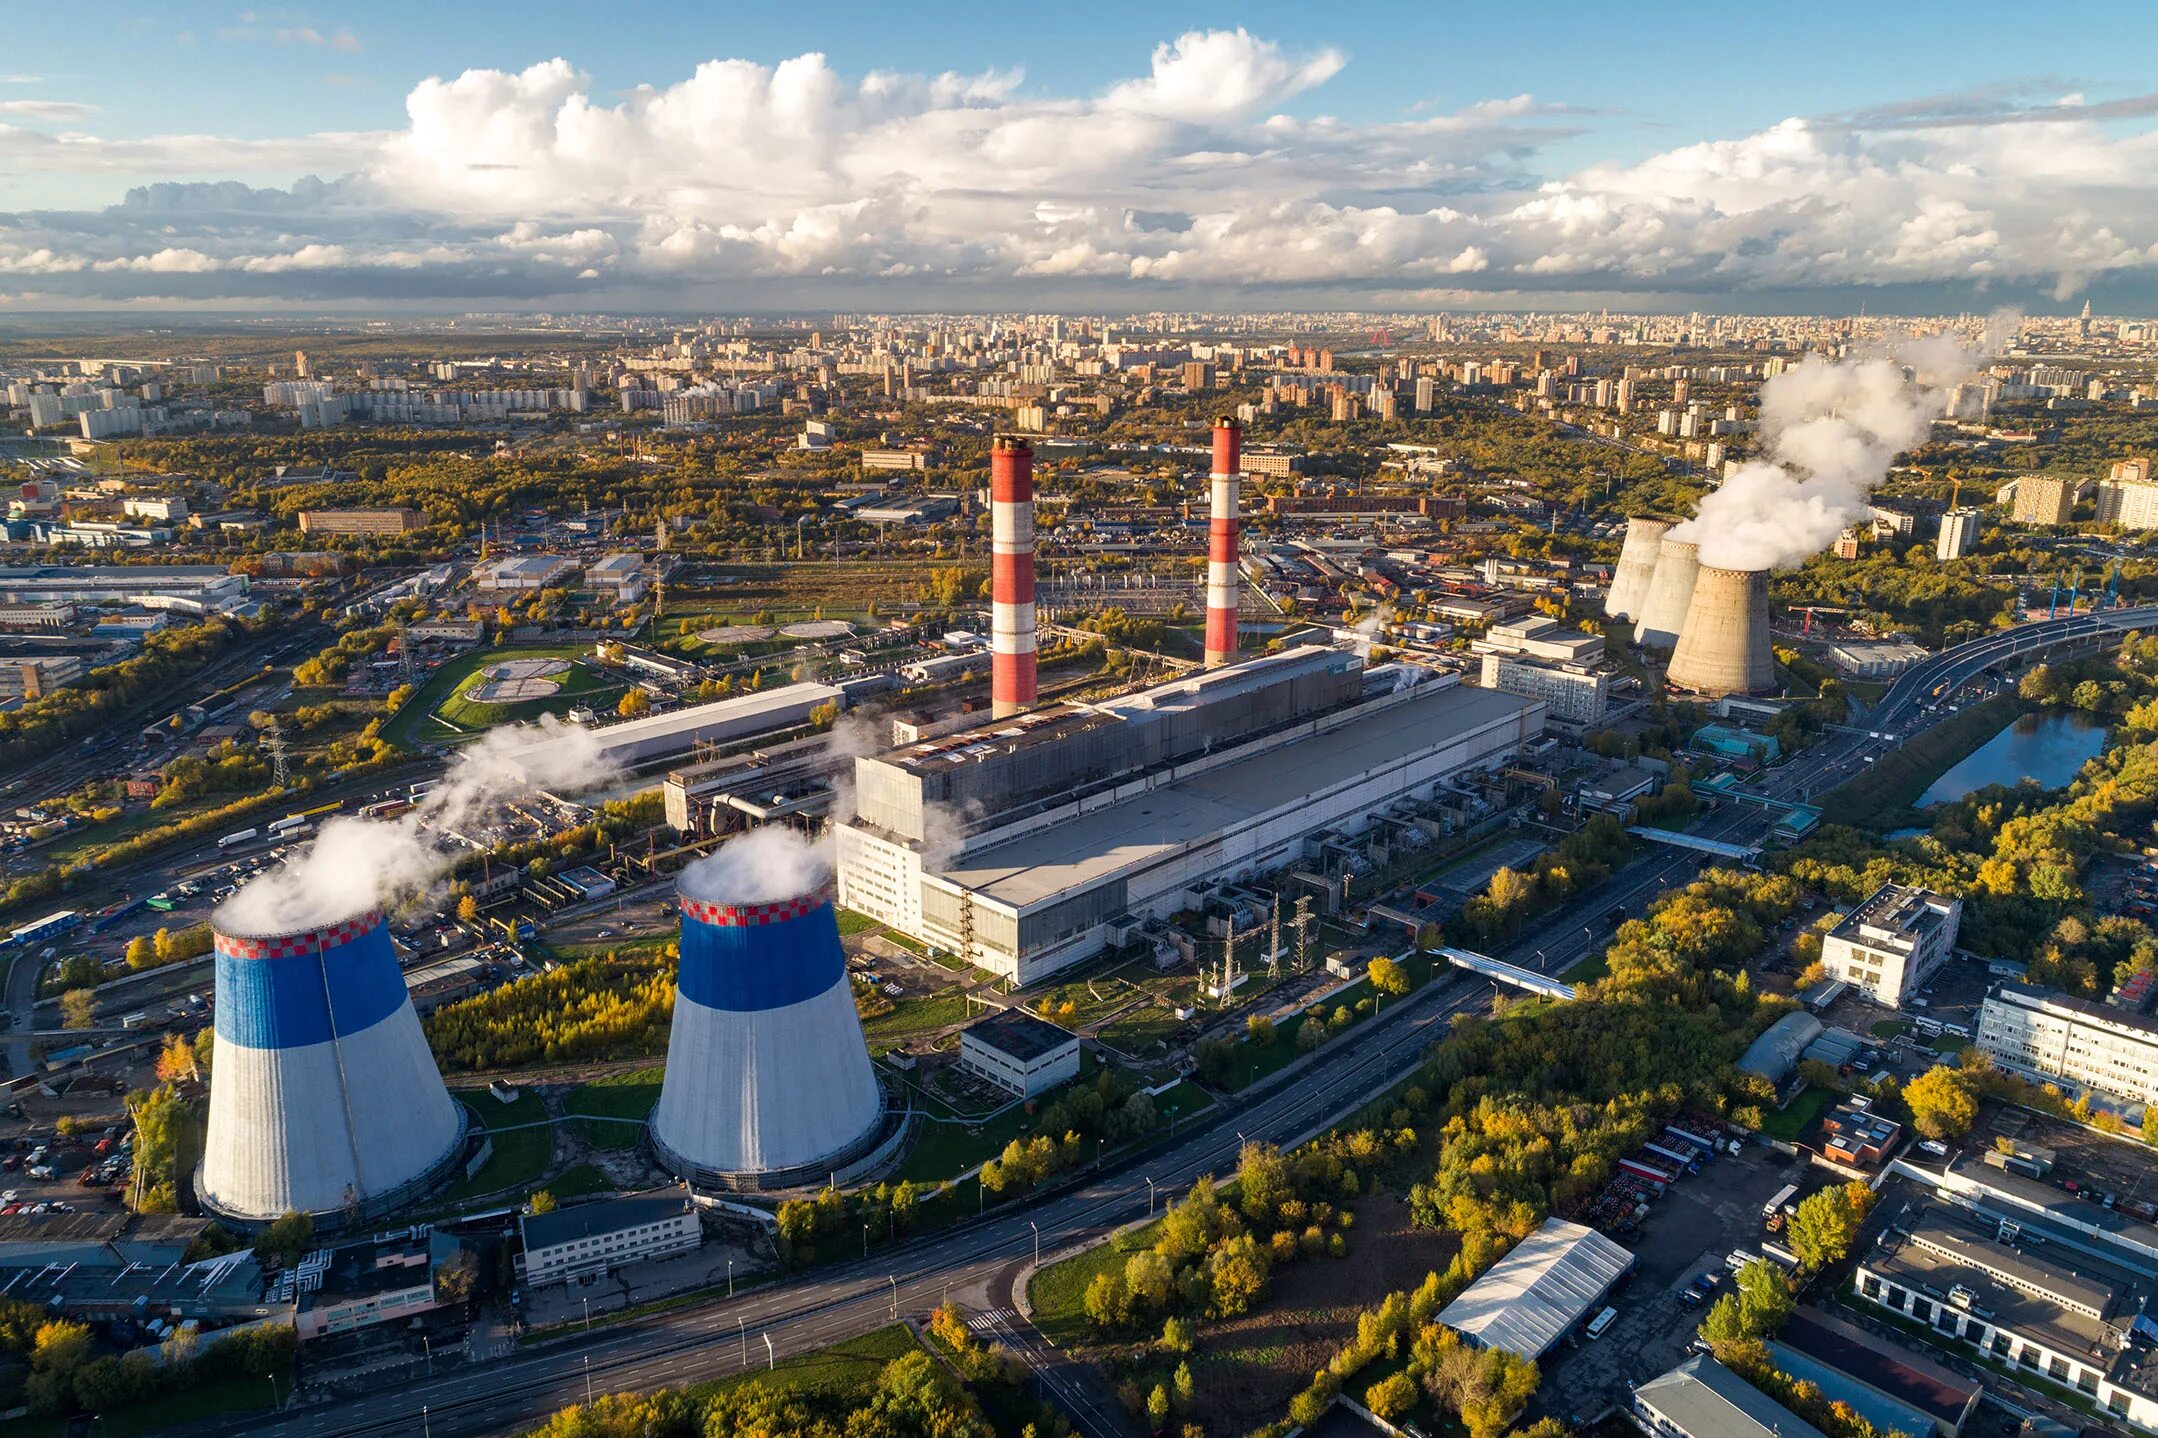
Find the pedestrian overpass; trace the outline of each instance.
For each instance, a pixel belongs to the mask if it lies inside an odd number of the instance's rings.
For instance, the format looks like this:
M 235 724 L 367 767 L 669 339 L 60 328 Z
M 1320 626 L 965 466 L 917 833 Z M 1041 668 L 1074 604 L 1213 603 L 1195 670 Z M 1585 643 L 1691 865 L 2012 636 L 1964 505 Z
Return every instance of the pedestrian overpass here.
M 1629 827 L 1628 832 L 1657 844 L 1687 849 L 1735 862 L 1750 863 L 1758 860 L 1762 851 L 1758 845 L 1740 845 L 1656 827 L 1635 825 Z
M 1457 967 L 1537 995 L 1571 1002 L 1577 997 L 1575 987 L 1548 975 L 1472 951 L 1449 947 L 1431 950 Z

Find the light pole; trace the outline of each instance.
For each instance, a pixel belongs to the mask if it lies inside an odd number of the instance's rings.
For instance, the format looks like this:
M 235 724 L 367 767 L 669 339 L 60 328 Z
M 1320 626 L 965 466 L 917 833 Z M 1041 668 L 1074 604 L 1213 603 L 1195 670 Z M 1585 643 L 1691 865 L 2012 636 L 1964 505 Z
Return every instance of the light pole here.
M 428 1376 L 431 1377 L 432 1372 L 431 1351 L 431 1340 L 429 1336 L 422 1333 L 423 1353 L 425 1358 Z
M 734 1295 L 733 1261 L 730 1257 L 727 1261 L 728 1294 L 731 1299 Z
M 1149 1206 L 1148 1215 L 1150 1219 L 1153 1215 L 1156 1197 L 1156 1186 L 1151 1177 L 1142 1175 L 1149 1189 Z
M 589 1364 L 589 1355 L 583 1358 L 584 1381 L 587 1393 L 587 1407 L 591 1407 L 593 1400 Z
M 898 1313 L 896 1278 L 896 1274 L 887 1276 L 891 1287 L 891 1316 L 896 1320 Z
M 776 1370 L 776 1358 L 769 1332 L 762 1334 L 768 1353 L 768 1371 Z
M 590 1330 L 589 1295 L 582 1297 L 584 1320 L 584 1329 L 588 1334 Z
M 429 1418 L 428 1406 L 423 1404 L 422 1412 L 423 1418 L 423 1438 L 431 1438 L 431 1424 Z
M 742 1318 L 738 1316 L 737 1321 L 741 1347 L 740 1352 L 740 1358 L 741 1366 L 746 1368 L 747 1360 L 746 1335 L 746 1327 Z
M 1029 1225 L 1033 1232 L 1034 1240 L 1034 1266 L 1039 1267 L 1041 1259 L 1040 1248 L 1040 1235 L 1038 1224 L 1030 1220 Z
M 863 1256 L 866 1260 L 868 1246 L 867 1238 L 869 1229 L 869 1223 L 865 1220 L 862 1225 L 862 1246 Z

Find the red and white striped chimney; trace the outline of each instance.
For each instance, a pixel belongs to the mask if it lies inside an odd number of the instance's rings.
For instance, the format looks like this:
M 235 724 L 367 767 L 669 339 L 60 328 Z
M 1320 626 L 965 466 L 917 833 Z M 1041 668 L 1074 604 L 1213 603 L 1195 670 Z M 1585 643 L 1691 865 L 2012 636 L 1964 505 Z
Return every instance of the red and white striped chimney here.
M 999 718 L 1021 713 L 1037 701 L 1036 629 L 1031 447 L 1024 438 L 994 438 L 991 455 L 992 556 L 992 713 Z
M 1204 658 L 1207 668 L 1235 662 L 1238 642 L 1241 427 L 1234 418 L 1217 419 L 1212 431 L 1212 460 Z

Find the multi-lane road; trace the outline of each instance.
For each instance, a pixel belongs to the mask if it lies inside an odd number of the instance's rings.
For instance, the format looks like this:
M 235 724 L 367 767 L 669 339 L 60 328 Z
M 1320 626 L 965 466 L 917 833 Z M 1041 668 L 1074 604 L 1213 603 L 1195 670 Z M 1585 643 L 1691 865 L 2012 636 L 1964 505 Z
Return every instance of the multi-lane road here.
M 1142 1155 L 1070 1187 L 875 1253 L 867 1260 L 831 1265 L 742 1294 L 556 1339 L 496 1363 L 463 1368 L 349 1402 L 293 1410 L 243 1426 L 264 1438 L 356 1438 L 360 1435 L 425 1432 L 446 1437 L 517 1430 L 592 1392 L 642 1390 L 725 1375 L 838 1341 L 958 1295 L 988 1305 L 1009 1294 L 1012 1272 L 1037 1254 L 1052 1255 L 1142 1216 L 1203 1174 L 1230 1172 L 1245 1137 L 1289 1145 L 1322 1130 L 1410 1073 L 1457 1013 L 1483 1011 L 1495 992 L 1489 983 L 1455 971 L 1385 1009 L 1368 1022 Z M 1927 661 L 1897 681 L 1864 729 L 1837 731 L 1775 771 L 1763 790 L 1780 798 L 1812 793 L 1865 753 L 1893 745 L 1923 723 L 1923 703 L 1942 682 L 1962 683 L 1986 667 L 2041 644 L 2158 622 L 2158 608 L 2060 621 L 1987 638 Z M 1504 958 L 1545 972 L 1562 973 L 1608 942 L 1609 928 L 1580 916 L 1606 914 L 1615 904 L 1635 913 L 1658 893 L 1691 877 L 1703 860 L 1693 853 L 1658 849 L 1624 867 L 1574 905 L 1551 915 L 1508 946 Z M 1120 1417 L 1098 1411 L 1088 1386 L 1058 1376 L 1053 1356 L 1022 1322 L 993 1306 L 983 1320 L 1023 1355 L 1083 1431 L 1101 1438 L 1123 1431 Z M 1747 844 L 1765 836 L 1774 818 L 1758 810 L 1730 804 L 1695 827 L 1700 835 Z

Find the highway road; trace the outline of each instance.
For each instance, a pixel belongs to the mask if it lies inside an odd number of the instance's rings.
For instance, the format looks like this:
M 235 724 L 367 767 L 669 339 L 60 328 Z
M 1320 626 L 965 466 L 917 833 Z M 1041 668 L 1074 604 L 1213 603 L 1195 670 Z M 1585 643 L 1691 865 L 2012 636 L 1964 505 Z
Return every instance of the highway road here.
M 467 1367 L 344 1403 L 304 1408 L 222 1429 L 279 1438 L 337 1438 L 425 1431 L 445 1437 L 520 1430 L 592 1392 L 642 1390 L 730 1374 L 864 1332 L 903 1314 L 923 1314 L 954 1293 L 983 1307 L 991 1333 L 1015 1347 L 1084 1431 L 1102 1438 L 1124 1431 L 1119 1415 L 1094 1412 L 1082 1387 L 1056 1375 L 1053 1355 L 1027 1325 L 990 1304 L 1022 1262 L 1084 1243 L 1145 1214 L 1203 1174 L 1227 1175 L 1246 1136 L 1289 1146 L 1329 1127 L 1412 1072 L 1455 1015 L 1489 1009 L 1495 986 L 1458 971 L 1440 977 L 1315 1054 L 1207 1114 L 1151 1153 L 999 1213 L 891 1247 L 865 1260 L 826 1266 L 744 1294 L 550 1340 L 494 1364 Z M 1920 703 L 1944 678 L 1959 682 L 2033 644 L 2158 621 L 2156 608 L 2026 627 L 2034 632 L 1989 637 L 1921 664 L 1893 686 L 1865 730 L 1838 730 L 1773 772 L 1761 792 L 1788 799 L 1833 783 L 1856 759 L 1897 744 L 1923 717 Z M 1691 879 L 1704 860 L 1686 850 L 1654 849 L 1518 938 L 1499 957 L 1548 973 L 1563 973 L 1608 942 L 1608 926 L 1580 920 L 1620 905 L 1637 914 L 1657 893 Z M 1733 803 L 1710 814 L 1693 832 L 1741 844 L 1765 838 L 1775 816 Z

